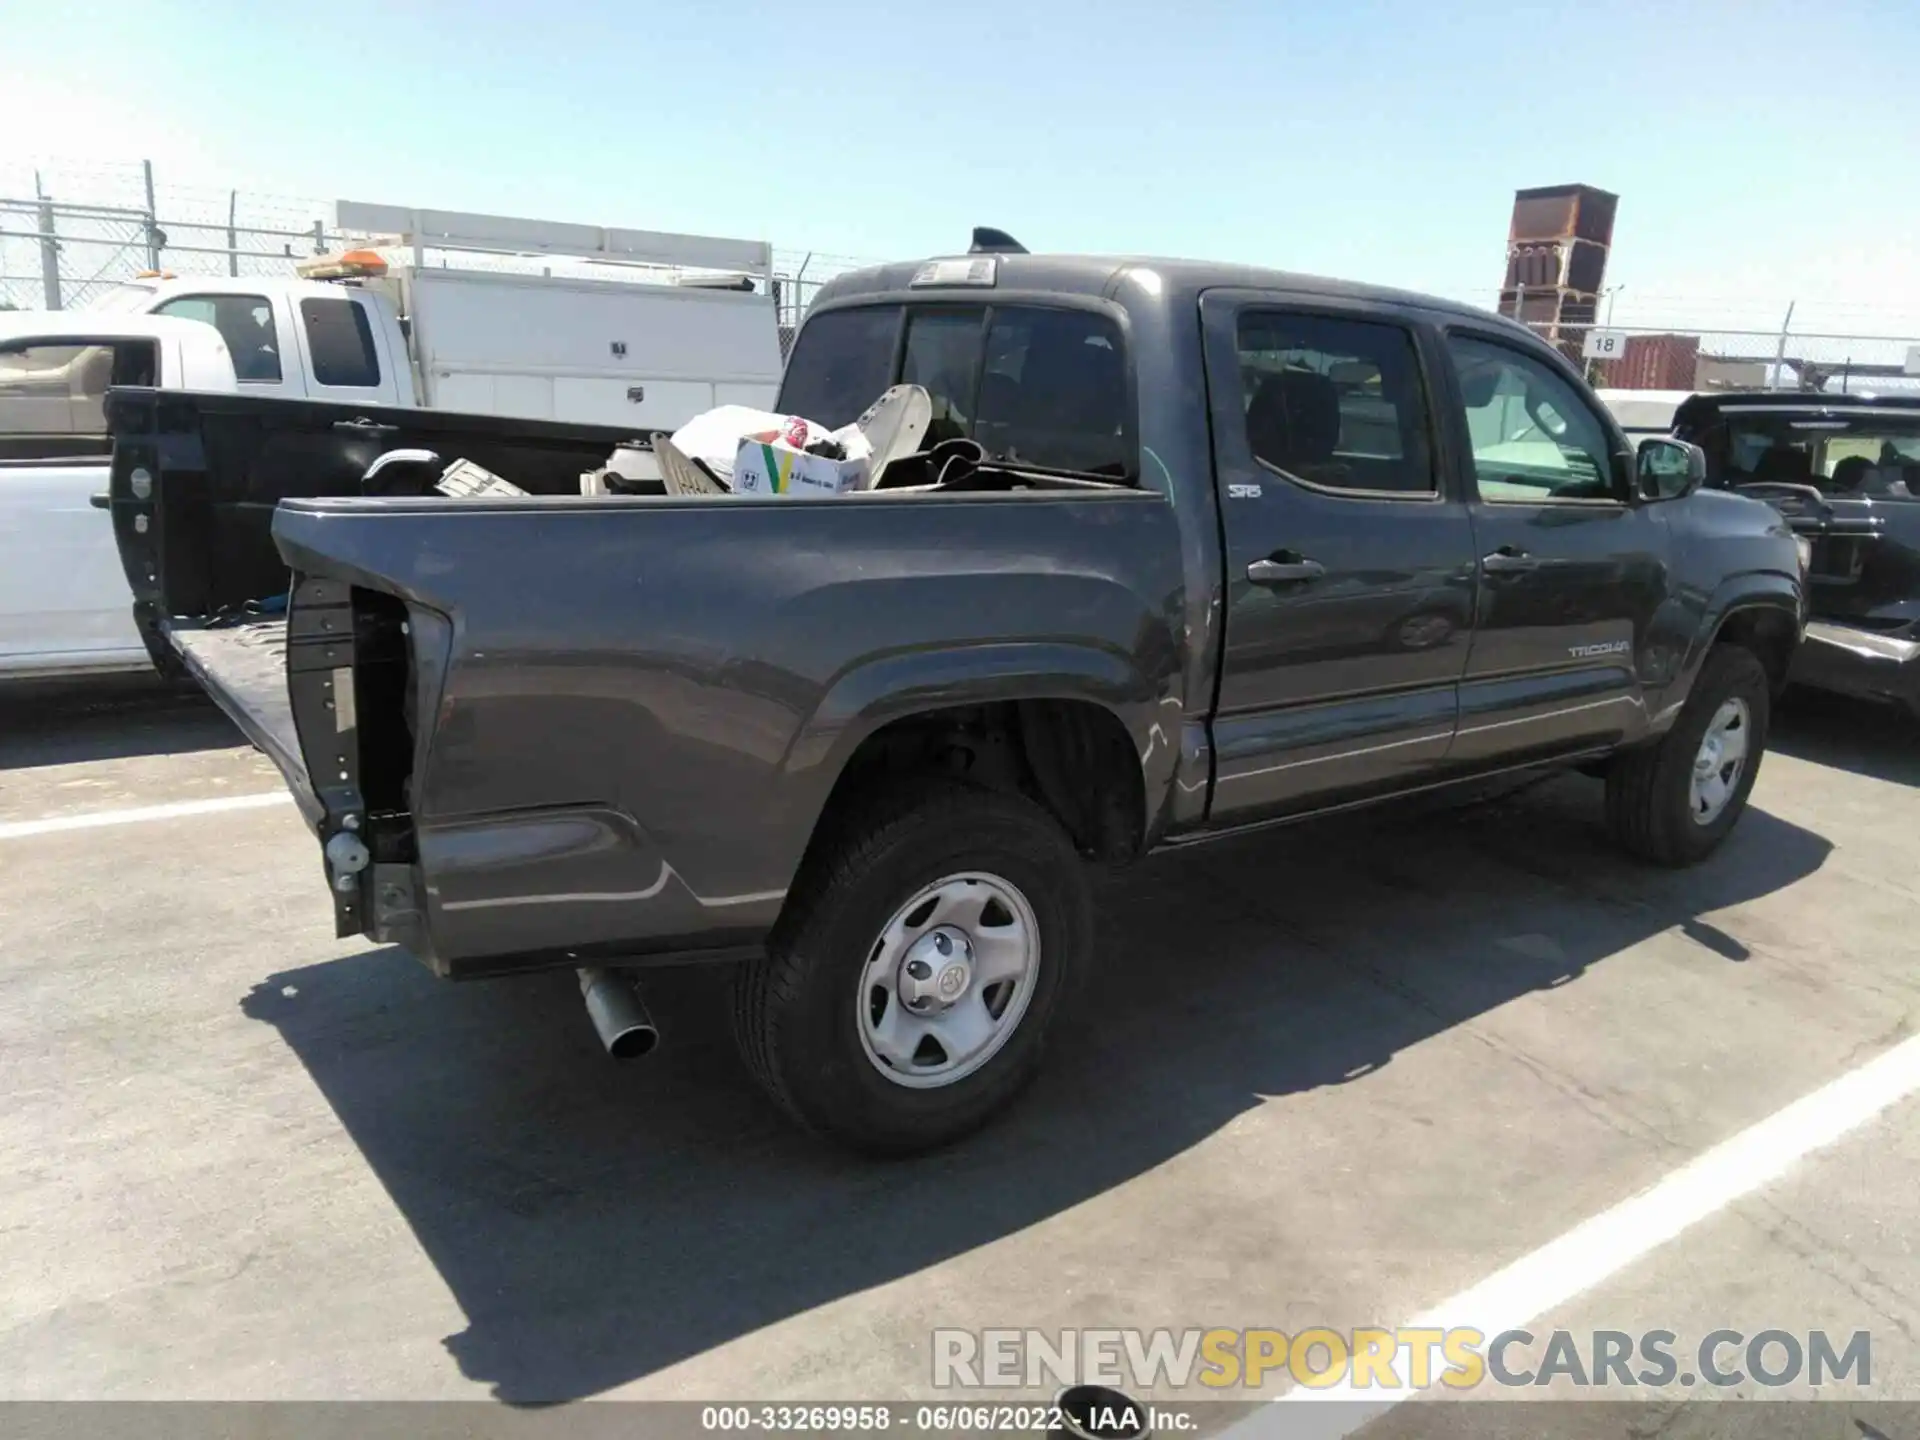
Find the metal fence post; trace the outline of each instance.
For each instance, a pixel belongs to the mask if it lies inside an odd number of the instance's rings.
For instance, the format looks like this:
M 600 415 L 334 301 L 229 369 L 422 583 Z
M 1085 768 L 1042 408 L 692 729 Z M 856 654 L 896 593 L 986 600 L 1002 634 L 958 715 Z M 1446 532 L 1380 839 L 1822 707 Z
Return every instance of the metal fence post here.
M 227 233 L 229 275 L 235 277 L 239 275 L 236 223 L 237 205 L 237 190 L 230 191 Z
M 38 227 L 44 302 L 47 309 L 56 311 L 62 308 L 59 244 L 55 236 L 55 216 L 51 198 L 47 195 L 41 182 L 40 172 L 35 170 L 35 189 L 38 202 Z
M 158 226 L 156 200 L 152 165 L 150 160 L 143 160 L 143 169 L 146 205 L 146 242 L 148 261 L 147 269 L 158 271 L 161 267 L 161 233 Z
M 313 229 L 313 254 L 320 255 L 325 254 L 326 248 L 324 222 L 319 219 L 315 219 Z
M 1775 365 L 1766 388 L 1770 390 L 1774 389 L 1785 388 L 1782 380 L 1786 348 L 1789 336 L 1791 321 L 1796 302 L 1790 302 L 1782 326 L 1777 348 Z
M 797 328 L 808 303 L 805 275 L 812 262 L 814 252 L 808 251 L 793 277 L 790 325 Z

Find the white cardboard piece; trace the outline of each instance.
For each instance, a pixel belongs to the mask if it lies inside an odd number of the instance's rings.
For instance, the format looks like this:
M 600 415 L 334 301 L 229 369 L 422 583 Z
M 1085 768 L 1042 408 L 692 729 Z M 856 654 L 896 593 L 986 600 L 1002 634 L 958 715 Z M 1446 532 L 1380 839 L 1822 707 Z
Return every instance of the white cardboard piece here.
M 889 389 L 853 423 L 831 431 L 803 417 L 782 415 L 742 406 L 723 406 L 703 413 L 666 438 L 655 436 L 654 449 L 672 493 L 713 493 L 715 487 L 700 474 L 702 465 L 734 494 L 765 497 L 776 495 L 814 496 L 843 494 L 870 487 L 890 462 L 917 450 L 931 423 L 931 400 L 923 387 L 902 384 Z M 845 453 L 841 460 L 808 453 L 808 447 L 825 439 L 836 441 Z
M 806 498 L 841 494 L 866 488 L 871 478 L 871 451 L 863 436 L 856 431 L 844 440 L 849 456 L 841 461 L 807 453 L 778 438 L 763 440 L 749 437 L 741 441 L 733 466 L 733 493 L 753 496 L 792 495 Z

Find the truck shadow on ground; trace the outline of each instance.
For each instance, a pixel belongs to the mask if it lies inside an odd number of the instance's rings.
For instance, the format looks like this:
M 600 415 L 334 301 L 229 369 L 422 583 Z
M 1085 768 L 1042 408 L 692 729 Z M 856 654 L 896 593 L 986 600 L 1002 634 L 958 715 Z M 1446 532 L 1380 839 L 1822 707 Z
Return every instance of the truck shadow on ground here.
M 156 676 L 82 678 L 56 681 L 19 681 L 0 684 L 0 771 L 154 755 L 177 754 L 245 745 L 244 738 L 201 691 L 165 686 Z
M 594 1395 L 833 1300 L 903 1277 L 1032 1225 L 1137 1176 L 1203 1140 L 1264 1099 L 1346 1082 L 1391 1062 L 1395 1053 L 1529 991 L 1565 984 L 1624 947 L 1678 926 L 1729 962 L 1747 952 L 1703 917 L 1794 883 L 1824 863 L 1828 842 L 1760 810 L 1750 812 L 1721 856 L 1692 872 L 1649 871 L 1619 857 L 1599 829 L 1595 782 L 1567 778 L 1468 808 L 1404 808 L 1221 844 L 1155 862 L 1102 894 L 1098 974 L 1033 1093 L 991 1129 L 943 1155 L 883 1166 L 846 1158 L 790 1131 L 744 1078 L 725 1032 L 722 972 L 690 970 L 658 976 L 648 991 L 667 1040 L 652 1060 L 616 1067 L 599 1052 L 570 975 L 449 988 L 394 951 L 376 951 L 272 976 L 242 1002 L 246 1014 L 276 1026 L 322 1090 L 464 1310 L 468 1328 L 445 1342 L 462 1372 L 510 1403 L 537 1404 Z
M 1768 742 L 1770 750 L 1892 783 L 1920 787 L 1920 720 L 1899 707 L 1795 688 L 1775 714 Z

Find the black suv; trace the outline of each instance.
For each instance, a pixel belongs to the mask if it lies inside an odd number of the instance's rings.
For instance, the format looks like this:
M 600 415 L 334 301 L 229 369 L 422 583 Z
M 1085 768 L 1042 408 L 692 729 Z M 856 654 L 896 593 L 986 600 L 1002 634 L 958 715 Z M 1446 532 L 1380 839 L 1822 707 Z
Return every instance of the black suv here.
M 1709 486 L 1738 491 L 1771 501 L 1809 546 L 1809 623 L 1791 672 L 1794 682 L 1866 698 L 1895 701 L 1920 715 L 1920 396 L 1860 396 L 1764 392 L 1697 395 L 1682 405 L 1674 420 L 1674 435 L 1704 450 Z

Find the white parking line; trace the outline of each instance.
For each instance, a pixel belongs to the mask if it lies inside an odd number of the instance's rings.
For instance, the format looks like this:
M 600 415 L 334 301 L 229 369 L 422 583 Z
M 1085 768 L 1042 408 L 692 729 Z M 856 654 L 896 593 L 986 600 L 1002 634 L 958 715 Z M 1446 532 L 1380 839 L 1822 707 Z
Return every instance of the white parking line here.
M 1920 1037 L 1911 1038 L 1716 1146 L 1658 1182 L 1403 1325 L 1406 1330 L 1470 1326 L 1489 1336 L 1524 1325 L 1615 1275 L 1696 1224 L 1785 1174 L 1798 1161 L 1824 1148 L 1920 1090 Z M 1345 1381 L 1323 1389 L 1296 1387 L 1226 1432 L 1240 1440 L 1256 1434 L 1338 1440 L 1419 1393 L 1406 1390 L 1384 1399 L 1378 1389 L 1356 1389 Z M 1299 1409 L 1300 1404 L 1344 1402 L 1315 1422 Z M 1395 1373 L 1409 1373 L 1397 1360 Z
M 284 790 L 267 793 L 223 797 L 138 808 L 50 817 L 26 821 L 0 822 L 0 840 L 20 839 L 61 832 L 124 825 L 259 808 L 290 802 L 292 796 Z

